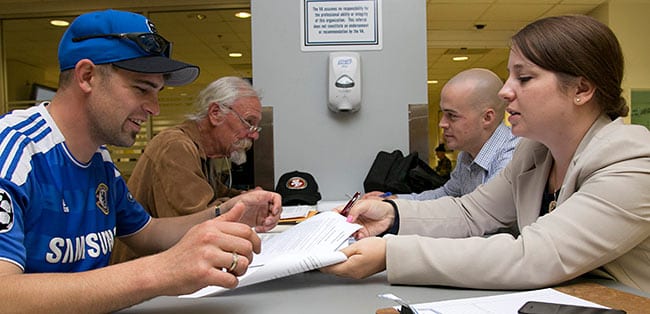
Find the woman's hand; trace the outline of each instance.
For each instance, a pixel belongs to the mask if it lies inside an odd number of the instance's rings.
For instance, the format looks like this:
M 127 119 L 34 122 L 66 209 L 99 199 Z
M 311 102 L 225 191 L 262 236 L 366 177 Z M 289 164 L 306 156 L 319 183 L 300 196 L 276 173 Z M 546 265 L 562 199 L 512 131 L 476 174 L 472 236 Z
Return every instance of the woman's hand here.
M 349 212 L 347 216 L 347 220 L 348 222 L 360 224 L 363 228 L 358 231 L 354 235 L 356 239 L 360 239 L 381 234 L 390 228 L 393 224 L 395 214 L 392 206 L 390 203 L 377 200 L 361 200 L 356 203 Z M 341 207 L 333 209 L 339 212 L 343 209 Z
M 386 269 L 386 240 L 378 237 L 369 237 L 352 244 L 341 251 L 349 258 L 341 263 L 319 269 L 325 273 L 335 274 L 335 275 L 357 279 L 362 279 L 382 271 Z

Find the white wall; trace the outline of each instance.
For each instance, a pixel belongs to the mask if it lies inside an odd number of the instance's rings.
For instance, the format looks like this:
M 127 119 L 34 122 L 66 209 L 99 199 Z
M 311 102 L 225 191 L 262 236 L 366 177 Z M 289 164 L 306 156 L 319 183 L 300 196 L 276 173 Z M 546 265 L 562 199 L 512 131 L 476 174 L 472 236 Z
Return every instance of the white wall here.
M 362 103 L 360 112 L 343 114 L 331 112 L 327 107 L 327 70 L 328 52 L 303 52 L 300 48 L 300 11 L 302 0 L 283 1 L 251 0 L 252 18 L 253 79 L 255 88 L 261 91 L 263 106 L 274 106 L 274 122 L 275 182 L 285 172 L 298 170 L 310 172 L 317 180 L 324 200 L 341 200 L 357 191 L 363 191 L 362 183 L 377 151 L 399 149 L 408 154 L 408 105 L 427 103 L 426 70 L 426 8 L 424 0 L 383 0 L 383 49 L 378 51 L 361 51 L 362 85 Z

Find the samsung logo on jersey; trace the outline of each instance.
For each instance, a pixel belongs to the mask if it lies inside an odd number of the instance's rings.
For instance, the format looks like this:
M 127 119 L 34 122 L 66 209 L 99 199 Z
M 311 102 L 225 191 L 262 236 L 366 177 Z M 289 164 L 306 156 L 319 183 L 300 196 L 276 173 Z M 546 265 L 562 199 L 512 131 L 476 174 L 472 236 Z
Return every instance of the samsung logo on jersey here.
M 51 239 L 49 243 L 49 252 L 46 253 L 46 261 L 51 264 L 60 263 L 73 263 L 86 258 L 96 258 L 102 255 L 108 255 L 112 250 L 114 242 L 115 229 L 112 229 L 73 238 L 68 238 L 56 237 Z

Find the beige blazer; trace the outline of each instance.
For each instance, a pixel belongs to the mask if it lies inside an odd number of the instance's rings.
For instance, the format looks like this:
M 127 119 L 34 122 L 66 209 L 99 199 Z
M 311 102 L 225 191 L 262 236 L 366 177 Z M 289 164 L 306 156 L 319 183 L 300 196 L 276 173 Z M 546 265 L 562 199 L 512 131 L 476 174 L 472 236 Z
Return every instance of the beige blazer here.
M 509 165 L 497 176 L 471 193 L 459 198 L 448 197 L 431 201 L 396 200 L 399 209 L 400 223 L 399 236 L 387 236 L 387 270 L 389 282 L 398 284 L 441 285 L 487 289 L 531 289 L 555 285 L 594 270 L 635 288 L 650 292 L 650 133 L 644 126 L 624 125 L 620 118 L 612 122 L 604 116 L 594 123 L 579 145 L 563 182 L 558 206 L 552 213 L 539 217 L 541 202 L 551 164 L 551 156 L 547 148 L 539 143 L 524 139 L 519 144 Z M 494 233 L 498 228 L 517 226 L 521 233 L 516 238 L 509 234 L 484 235 Z

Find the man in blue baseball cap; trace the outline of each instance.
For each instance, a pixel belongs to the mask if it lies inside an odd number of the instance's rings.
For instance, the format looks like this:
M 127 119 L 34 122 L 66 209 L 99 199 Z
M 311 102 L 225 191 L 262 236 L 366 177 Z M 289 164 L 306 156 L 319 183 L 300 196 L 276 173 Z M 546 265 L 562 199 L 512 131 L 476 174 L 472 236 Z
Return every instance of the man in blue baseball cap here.
M 69 27 L 61 39 L 59 50 L 60 74 L 58 91 L 51 101 L 22 110 L 17 110 L 0 117 L 0 249 L 0 277 L 5 286 L 0 291 L 3 307 L 18 312 L 72 312 L 79 313 L 112 312 L 160 295 L 176 295 L 190 293 L 210 284 L 234 288 L 251 261 L 254 252 L 260 252 L 260 238 L 254 233 L 268 231 L 276 225 L 281 211 L 281 197 L 276 193 L 259 190 L 243 194 L 224 203 L 187 216 L 163 219 L 152 218 L 132 196 L 118 170 L 112 162 L 105 145 L 130 146 L 148 116 L 159 114 L 158 94 L 164 85 L 183 85 L 194 81 L 200 72 L 197 66 L 170 59 L 171 44 L 156 32 L 154 25 L 143 15 L 113 10 L 82 14 Z M 137 252 L 152 255 L 117 265 L 107 266 L 116 236 Z
M 170 59 L 171 49 L 171 43 L 158 34 L 154 24 L 144 16 L 134 13 L 112 10 L 93 12 L 79 16 L 72 24 L 64 34 L 59 47 L 59 62 L 61 71 L 73 69 L 80 60 L 89 59 L 95 64 L 111 64 L 118 68 L 141 73 L 164 74 L 165 80 L 165 85 L 176 86 L 188 84 L 195 80 L 199 74 L 199 67 Z

